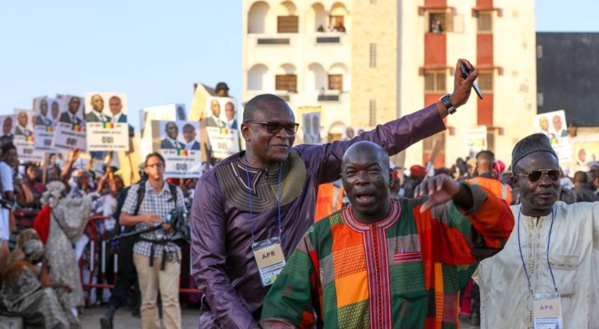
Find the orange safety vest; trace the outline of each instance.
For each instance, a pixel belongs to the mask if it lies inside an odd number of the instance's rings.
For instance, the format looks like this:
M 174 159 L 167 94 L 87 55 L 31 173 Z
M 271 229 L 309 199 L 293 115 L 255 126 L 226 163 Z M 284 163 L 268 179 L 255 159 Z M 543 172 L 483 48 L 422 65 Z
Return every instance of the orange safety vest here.
M 338 210 L 342 209 L 343 203 L 343 197 L 344 195 L 342 187 L 338 187 L 331 183 L 320 184 L 318 191 L 317 198 L 315 213 L 315 222 L 323 218 L 328 216 Z
M 512 203 L 512 191 L 511 187 L 500 182 L 499 180 L 491 178 L 481 177 L 470 178 L 465 181 L 473 185 L 478 185 L 483 187 L 489 190 L 496 196 L 506 201 L 508 205 Z

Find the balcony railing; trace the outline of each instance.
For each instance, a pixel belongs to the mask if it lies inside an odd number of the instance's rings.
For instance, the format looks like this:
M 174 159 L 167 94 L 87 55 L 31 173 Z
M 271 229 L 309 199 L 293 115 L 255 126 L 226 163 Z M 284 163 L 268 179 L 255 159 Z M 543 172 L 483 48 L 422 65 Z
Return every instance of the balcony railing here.
M 322 95 L 318 95 L 318 101 L 329 102 L 339 102 L 340 100 L 340 95 L 336 94 L 328 94 L 330 95 L 324 94 L 320 94 Z
M 258 38 L 257 40 L 257 44 L 260 45 L 289 45 L 290 43 L 290 39 L 288 38 Z
M 319 44 L 336 44 L 341 43 L 341 37 L 337 36 L 333 36 L 329 37 L 316 37 L 316 43 Z

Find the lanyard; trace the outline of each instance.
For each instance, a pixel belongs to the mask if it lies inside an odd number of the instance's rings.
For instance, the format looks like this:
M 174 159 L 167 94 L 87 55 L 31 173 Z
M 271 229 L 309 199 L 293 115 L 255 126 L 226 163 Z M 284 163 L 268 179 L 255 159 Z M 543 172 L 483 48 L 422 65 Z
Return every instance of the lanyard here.
M 252 195 L 253 191 L 251 183 L 248 165 L 247 158 L 245 158 L 245 167 L 246 171 L 247 183 L 249 191 L 249 199 L 250 217 L 252 236 L 252 243 L 256 242 L 255 241 L 255 236 L 253 216 Z M 278 210 L 278 222 L 279 236 L 281 236 L 282 229 L 281 214 L 281 192 L 282 170 L 282 164 L 279 164 L 278 192 L 277 206 Z
M 527 270 L 525 262 L 523 256 L 520 237 L 520 220 L 521 208 L 518 214 L 518 244 L 522 263 L 531 293 L 534 293 Z M 556 292 L 558 292 L 551 266 L 549 260 L 549 256 L 550 242 L 555 215 L 552 208 L 551 215 L 552 213 L 552 218 L 549 233 L 547 245 L 547 250 L 546 254 L 547 262 L 552 279 L 554 287 Z

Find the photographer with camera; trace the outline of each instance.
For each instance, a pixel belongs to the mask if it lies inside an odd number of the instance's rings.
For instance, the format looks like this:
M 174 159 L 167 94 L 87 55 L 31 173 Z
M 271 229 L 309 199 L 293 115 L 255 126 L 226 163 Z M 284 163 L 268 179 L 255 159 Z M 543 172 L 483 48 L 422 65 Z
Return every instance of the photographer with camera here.
M 181 313 L 179 299 L 179 278 L 181 269 L 180 264 L 181 254 L 179 246 L 172 241 L 175 233 L 170 221 L 176 209 L 185 209 L 183 191 L 177 186 L 166 183 L 164 179 L 165 165 L 165 160 L 159 153 L 155 152 L 147 156 L 145 162 L 145 171 L 147 179 L 144 185 L 137 184 L 130 187 L 120 217 L 120 224 L 127 226 L 135 226 L 136 231 L 158 228 L 140 235 L 139 241 L 135 243 L 133 259 L 137 270 L 142 299 L 141 312 L 142 328 L 160 328 L 157 306 L 157 295 L 160 290 L 162 304 L 164 324 L 166 328 L 181 328 Z M 144 189 L 141 203 L 138 202 L 140 188 Z

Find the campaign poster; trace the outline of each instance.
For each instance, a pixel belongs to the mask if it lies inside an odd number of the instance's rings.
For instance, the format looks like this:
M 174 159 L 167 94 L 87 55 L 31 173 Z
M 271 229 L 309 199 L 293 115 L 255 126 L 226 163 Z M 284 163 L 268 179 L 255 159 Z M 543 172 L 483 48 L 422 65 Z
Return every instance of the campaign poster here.
M 352 126 L 345 126 L 343 131 L 342 138 L 343 141 L 347 141 L 352 139 L 357 136 L 361 135 L 364 132 L 369 131 L 373 129 L 372 127 Z
M 205 116 L 206 118 L 206 127 L 226 128 L 238 130 L 240 127 L 238 119 L 236 103 L 235 99 L 231 97 L 208 97 Z
M 301 135 L 300 137 L 304 144 L 322 144 L 321 129 L 321 112 L 319 111 L 317 112 L 309 112 L 301 114 L 301 123 L 300 125 Z
M 4 115 L 0 116 L 0 123 L 2 126 L 2 134 L 0 135 L 0 139 L 3 140 L 8 140 L 12 142 L 14 139 L 14 128 L 16 124 L 17 120 L 17 116 L 15 115 Z
M 474 127 L 469 127 L 464 129 L 464 141 L 466 148 L 466 154 L 468 154 L 469 158 L 475 158 L 477 154 L 481 151 L 486 150 L 488 146 L 487 141 L 487 126 L 476 126 Z
M 52 148 L 52 143 L 55 133 L 55 127 L 58 121 L 61 110 L 61 99 L 55 99 L 44 96 L 35 98 L 33 103 L 35 114 L 34 136 L 35 146 L 38 151 L 50 153 L 56 152 L 56 149 Z
M 153 139 L 154 135 L 152 121 L 184 121 L 186 119 L 180 120 L 181 114 L 185 115 L 185 104 L 168 104 L 166 105 L 156 106 L 143 108 L 140 113 L 141 135 L 141 143 L 140 147 L 142 160 L 144 160 L 147 155 L 153 151 Z
M 62 104 L 60 107 L 61 111 L 58 121 L 55 126 L 55 133 L 51 147 L 61 150 L 73 150 L 77 148 L 85 152 L 87 147 L 86 140 L 86 130 L 84 118 L 84 106 L 83 97 L 70 95 L 57 95 L 57 99 L 60 99 Z
M 196 178 L 201 176 L 201 147 L 199 130 L 200 128 L 199 122 L 183 121 L 152 121 L 153 143 L 153 148 L 155 152 L 160 152 L 165 159 L 165 178 Z
M 560 164 L 570 163 L 572 160 L 572 147 L 570 139 L 567 132 L 567 124 L 564 110 L 555 111 L 539 114 L 534 118 L 535 132 L 544 134 L 548 137 L 555 152 L 557 153 Z
M 223 159 L 229 156 L 240 152 L 239 134 L 238 130 L 225 128 L 210 127 L 206 127 L 206 131 L 208 136 L 213 158 L 216 159 Z
M 86 92 L 84 97 L 85 101 L 85 115 L 88 151 L 129 151 L 129 127 L 127 121 L 127 98 L 126 94 L 120 93 L 108 93 Z
M 13 143 L 16 147 L 19 160 L 25 162 L 32 162 L 43 161 L 43 153 L 37 152 L 36 153 L 33 129 L 35 119 L 34 110 L 15 109 L 16 121 L 13 132 L 14 137 L 13 139 Z

